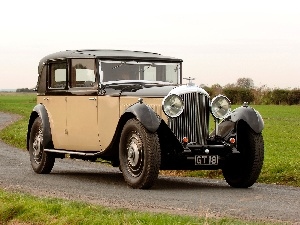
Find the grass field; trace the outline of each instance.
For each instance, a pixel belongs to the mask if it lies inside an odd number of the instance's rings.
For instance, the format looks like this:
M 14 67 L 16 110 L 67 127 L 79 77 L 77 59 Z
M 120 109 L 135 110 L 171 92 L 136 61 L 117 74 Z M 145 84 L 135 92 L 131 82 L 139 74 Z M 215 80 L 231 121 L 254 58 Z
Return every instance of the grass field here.
M 36 104 L 36 93 L 25 94 L 21 93 L 20 94 L 12 93 L 0 93 L 0 111 L 12 113 L 17 114 L 23 117 L 17 122 L 1 131 L 0 132 L 0 138 L 6 142 L 6 143 L 10 144 L 19 148 L 26 149 L 26 137 L 28 120 L 31 112 L 33 108 Z
M 300 135 L 299 131 L 300 123 L 300 106 L 276 106 L 272 105 L 270 106 L 256 106 L 257 110 L 260 111 L 263 116 L 265 124 L 265 128 L 263 132 L 265 143 L 265 159 L 262 173 L 258 181 L 266 183 L 272 183 L 289 185 L 300 186 Z
M 40 198 L 18 193 L 10 193 L 0 189 L 0 224 L 109 224 L 276 224 L 268 222 L 254 222 L 223 218 L 192 217 L 175 215 L 144 213 L 121 209 L 110 209 L 99 206 L 77 202 L 66 201 L 55 199 L 48 199 Z M 263 170 L 258 182 L 300 186 L 300 166 L 299 162 L 300 154 L 299 114 L 300 106 L 254 106 L 263 116 L 265 123 L 265 128 L 263 132 L 265 143 L 265 158 Z M 25 149 L 28 118 L 32 109 L 36 103 L 36 98 L 34 94 L 16 94 L 6 93 L 0 95 L 0 111 L 13 113 L 21 115 L 22 119 L 10 126 L 0 132 L 0 138 L 10 144 L 20 148 Z M 195 171 L 191 172 L 179 172 L 180 175 L 185 175 L 216 178 L 220 177 L 220 171 Z
M 62 225 L 86 225 L 84 224 L 91 225 L 95 224 L 116 225 L 142 224 L 157 225 L 161 224 L 184 225 L 204 224 L 221 225 L 241 225 L 245 224 L 250 225 L 267 224 L 263 222 L 245 221 L 229 218 L 222 218 L 196 217 L 177 215 L 170 215 L 162 213 L 152 213 L 140 212 L 123 209 L 110 209 L 106 207 L 78 202 L 68 201 L 50 198 L 40 198 L 18 193 L 9 193 L 0 190 L 0 224 L 17 225 L 49 224 Z M 274 223 L 268 223 L 269 224 L 276 224 Z

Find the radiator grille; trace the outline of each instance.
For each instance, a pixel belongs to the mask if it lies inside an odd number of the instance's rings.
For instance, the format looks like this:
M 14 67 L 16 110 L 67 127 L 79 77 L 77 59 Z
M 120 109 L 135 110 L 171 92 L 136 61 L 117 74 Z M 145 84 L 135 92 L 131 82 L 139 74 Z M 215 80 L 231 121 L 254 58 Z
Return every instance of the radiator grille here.
M 169 118 L 168 123 L 169 126 L 173 132 L 177 137 L 181 141 L 183 137 L 187 137 L 190 142 L 194 142 L 202 145 L 206 144 L 206 140 L 208 136 L 209 114 L 209 99 L 206 95 L 195 92 L 181 95 L 179 96 L 183 99 L 184 105 L 184 111 L 179 117 L 175 118 Z

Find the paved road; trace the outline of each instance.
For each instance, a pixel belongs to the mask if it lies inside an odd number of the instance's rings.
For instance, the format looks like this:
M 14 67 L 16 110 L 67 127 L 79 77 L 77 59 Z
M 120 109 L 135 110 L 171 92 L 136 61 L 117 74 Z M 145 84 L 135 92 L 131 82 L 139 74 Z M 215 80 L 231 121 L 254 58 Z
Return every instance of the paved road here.
M 56 161 L 53 171 L 50 174 L 44 175 L 35 174 L 30 167 L 29 156 L 27 152 L 12 147 L 0 142 L 0 187 L 11 190 L 21 190 L 35 195 L 44 196 L 49 196 L 79 200 L 109 206 L 151 211 L 158 212 L 166 212 L 178 214 L 215 216 L 229 216 L 248 219 L 278 221 L 287 221 L 300 225 L 300 188 L 273 185 L 255 184 L 252 188 L 246 189 L 235 189 L 230 187 L 222 180 L 217 180 L 193 178 L 184 178 L 161 176 L 151 190 L 137 190 L 129 188 L 124 181 L 122 175 L 117 168 L 113 168 L 108 165 L 99 164 L 77 160 L 65 159 Z M 0 127 L 6 122 L 15 119 L 9 115 L 0 112 Z

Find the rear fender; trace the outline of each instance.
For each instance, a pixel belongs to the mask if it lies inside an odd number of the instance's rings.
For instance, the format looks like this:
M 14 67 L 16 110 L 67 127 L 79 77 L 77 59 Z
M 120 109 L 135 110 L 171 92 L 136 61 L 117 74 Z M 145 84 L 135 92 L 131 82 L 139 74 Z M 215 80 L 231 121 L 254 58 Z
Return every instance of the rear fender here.
M 34 121 L 37 117 L 40 117 L 42 121 L 43 125 L 43 144 L 44 148 L 53 148 L 52 136 L 51 131 L 49 119 L 47 111 L 44 105 L 40 104 L 39 104 L 34 107 L 29 119 L 27 135 L 27 150 L 29 150 L 29 143 L 31 128 Z

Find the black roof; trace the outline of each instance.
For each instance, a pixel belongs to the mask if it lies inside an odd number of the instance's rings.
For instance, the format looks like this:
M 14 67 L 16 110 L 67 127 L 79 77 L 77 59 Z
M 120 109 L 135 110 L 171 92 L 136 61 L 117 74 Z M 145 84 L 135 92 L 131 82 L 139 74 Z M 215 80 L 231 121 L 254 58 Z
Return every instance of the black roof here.
M 178 62 L 182 62 L 182 59 L 180 59 L 172 57 L 164 56 L 160 54 L 156 53 L 138 51 L 120 50 L 93 49 L 88 49 L 84 50 L 69 50 L 57 52 L 46 56 L 40 60 L 39 67 L 39 72 L 41 67 L 42 69 L 43 64 L 50 60 L 64 59 L 71 58 L 95 58 L 112 60 L 114 59 L 127 60 L 125 59 L 132 60 L 142 60 L 161 61 Z

